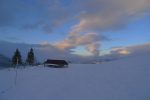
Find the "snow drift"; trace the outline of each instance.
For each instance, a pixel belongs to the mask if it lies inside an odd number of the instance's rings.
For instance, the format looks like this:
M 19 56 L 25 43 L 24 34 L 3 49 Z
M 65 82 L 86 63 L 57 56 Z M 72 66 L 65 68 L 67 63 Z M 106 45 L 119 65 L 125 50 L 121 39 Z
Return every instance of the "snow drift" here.
M 150 60 L 149 62 L 150 56 L 146 54 L 144 55 L 140 55 L 133 57 L 129 57 L 122 59 L 110 62 L 99 64 L 71 64 L 68 68 L 60 69 L 50 68 L 41 66 L 29 67 L 25 69 L 17 69 L 17 73 L 18 71 L 16 86 L 14 83 L 15 73 L 15 69 L 8 69 L 0 70 L 0 100 L 150 100 Z

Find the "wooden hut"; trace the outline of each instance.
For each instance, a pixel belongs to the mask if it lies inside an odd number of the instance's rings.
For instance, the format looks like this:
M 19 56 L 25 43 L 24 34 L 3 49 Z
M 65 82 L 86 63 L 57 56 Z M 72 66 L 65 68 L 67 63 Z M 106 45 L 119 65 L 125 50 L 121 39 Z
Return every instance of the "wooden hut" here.
M 54 60 L 48 59 L 48 60 L 44 62 L 44 66 L 47 66 L 57 68 L 61 68 L 68 67 L 68 63 L 64 60 Z

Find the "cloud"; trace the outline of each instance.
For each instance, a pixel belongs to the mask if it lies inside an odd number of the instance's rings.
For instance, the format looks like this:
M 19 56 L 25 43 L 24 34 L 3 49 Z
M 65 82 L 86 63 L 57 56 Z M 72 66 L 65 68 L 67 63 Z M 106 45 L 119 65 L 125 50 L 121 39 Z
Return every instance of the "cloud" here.
M 110 54 L 124 55 L 140 55 L 138 54 L 142 55 L 140 54 L 144 55 L 142 54 L 148 54 L 150 50 L 150 43 L 146 43 L 144 44 L 131 46 L 123 47 L 116 47 L 112 48 L 112 51 L 111 49 Z
M 88 51 L 94 55 L 97 56 L 99 56 L 100 50 L 99 51 L 100 43 L 90 43 L 92 44 L 88 44 L 86 47 L 87 51 Z
M 126 47 L 128 51 L 132 52 L 130 53 L 136 55 L 137 54 L 141 54 L 146 53 L 144 54 L 149 53 L 150 49 L 150 43 L 146 43 L 144 44 L 138 45 Z
M 94 55 L 98 55 L 98 52 L 100 52 L 100 47 L 102 40 L 99 38 L 102 38 L 102 36 L 105 36 L 104 31 L 117 30 L 121 29 L 125 27 L 132 21 L 142 17 L 145 15 L 146 15 L 150 8 L 150 1 L 148 0 L 110 0 L 112 1 L 104 0 L 86 0 L 80 1 L 82 0 L 77 0 L 72 3 L 76 6 L 77 5 L 79 6 L 75 7 L 77 11 L 77 15 L 76 19 L 80 20 L 79 21 L 78 23 L 74 25 L 69 33 L 68 32 L 69 36 L 59 43 L 56 46 L 62 49 L 71 49 L 81 45 L 85 46 L 85 49 Z M 128 54 L 129 52 L 125 50 L 120 50 L 116 51 L 119 52 L 121 54 Z M 89 33 L 95 33 L 94 37 L 90 36 Z
M 86 2 L 86 4 L 84 0 L 83 1 L 83 2 L 81 1 L 80 7 L 80 11 L 82 11 L 82 12 L 78 17 L 79 21 L 80 22 L 73 27 L 73 31 L 77 32 L 94 31 L 106 31 L 119 29 L 126 26 L 127 25 L 133 20 L 137 19 L 147 14 L 150 8 L 150 0 L 110 0 L 112 1 L 104 0 L 87 0 Z
M 70 17 L 66 7 L 59 1 L 61 0 L 29 0 L 12 0 L 14 1 L 8 0 L 0 0 L 0 28 L 3 27 L 11 27 L 23 30 L 30 30 L 34 31 L 35 30 L 40 30 L 44 32 L 42 33 L 52 33 L 54 29 L 58 28 L 66 22 L 69 18 Z
M 75 24 L 72 31 L 77 32 L 75 33 L 87 31 L 88 32 L 106 31 L 118 29 L 124 27 L 133 20 L 140 18 L 145 15 L 149 12 L 150 5 L 150 1 L 148 0 L 95 0 L 73 0 L 75 1 L 66 0 L 64 3 L 64 0 L 30 0 L 32 1 L 16 0 L 11 1 L 9 0 L 0 0 L 0 27 L 5 26 L 9 26 L 10 24 L 13 28 L 14 24 L 16 24 L 24 29 L 29 30 L 35 30 L 39 29 L 45 32 L 46 33 L 52 33 L 53 31 L 54 30 L 64 26 L 67 23 L 71 23 L 79 21 L 79 23 Z
M 129 55 L 131 52 L 126 48 L 128 47 L 122 47 L 118 48 L 114 48 L 111 50 L 111 54 L 116 54 L 125 55 Z
M 13 13 L 14 9 L 15 9 L 13 5 L 12 7 L 11 3 L 14 3 L 11 1 L 7 3 L 6 1 L 8 0 L 0 0 L 0 27 L 2 27 L 12 25 L 12 23 L 15 21 L 12 21 L 16 18 L 15 17 Z
M 26 23 L 23 27 L 23 29 L 28 30 L 32 30 L 39 29 L 43 31 L 45 33 L 53 33 L 53 29 L 54 31 L 57 27 L 58 28 L 64 24 L 69 20 L 70 16 L 70 15 L 66 7 L 60 2 L 62 0 L 38 0 L 38 2 L 39 6 L 43 9 L 42 10 L 38 10 L 37 8 L 39 14 L 41 14 L 39 18 L 33 22 L 31 23 Z
M 64 50 L 68 50 L 73 49 L 79 46 L 84 46 L 87 51 L 94 55 L 97 55 L 98 57 L 100 50 L 99 52 L 100 42 L 101 41 L 107 38 L 103 37 L 96 33 L 90 33 L 82 34 L 78 34 L 70 33 L 68 37 L 62 41 L 58 42 L 56 45 L 57 48 Z
M 13 29 L 16 25 L 19 29 L 19 26 L 23 26 L 24 23 L 32 22 L 30 21 L 32 20 L 28 21 L 30 20 L 26 20 L 34 16 L 35 12 L 39 9 L 37 6 L 36 2 L 35 2 L 32 0 L 32 2 L 30 2 L 22 0 L 0 0 L 0 23 L 1 21 L 0 25 L 0 29 L 2 27 L 13 27 Z
M 49 45 L 49 42 L 47 41 L 42 41 L 44 42 L 39 43 L 44 46 Z

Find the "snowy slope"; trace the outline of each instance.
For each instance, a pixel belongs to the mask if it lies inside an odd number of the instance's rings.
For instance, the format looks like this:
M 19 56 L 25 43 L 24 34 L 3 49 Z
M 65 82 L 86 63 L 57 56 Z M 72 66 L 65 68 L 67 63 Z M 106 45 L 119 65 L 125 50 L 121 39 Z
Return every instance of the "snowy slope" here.
M 16 86 L 14 82 L 15 80 L 15 69 L 8 69 L 0 70 L 0 100 L 150 100 L 150 60 L 149 62 L 150 56 L 144 55 L 143 56 L 139 56 L 127 58 L 122 59 L 111 62 L 103 63 L 98 65 L 82 64 L 73 64 L 69 66 L 69 68 L 60 69 L 50 68 L 44 68 L 41 66 L 23 69 L 17 69 L 18 74 Z

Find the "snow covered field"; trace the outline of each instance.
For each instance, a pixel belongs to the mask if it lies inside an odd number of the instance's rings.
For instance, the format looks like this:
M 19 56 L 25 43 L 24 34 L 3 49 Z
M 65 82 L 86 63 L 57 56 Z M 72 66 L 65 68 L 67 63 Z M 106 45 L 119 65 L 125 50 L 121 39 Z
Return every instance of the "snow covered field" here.
M 17 69 L 17 80 L 15 85 L 15 77 L 16 73 L 15 69 L 6 69 L 0 70 L 0 100 L 150 100 L 150 56 L 137 56 L 135 57 L 126 58 L 106 63 L 98 64 L 72 64 L 67 68 L 58 69 L 52 68 L 42 67 L 44 66 L 29 67 L 25 69 Z

